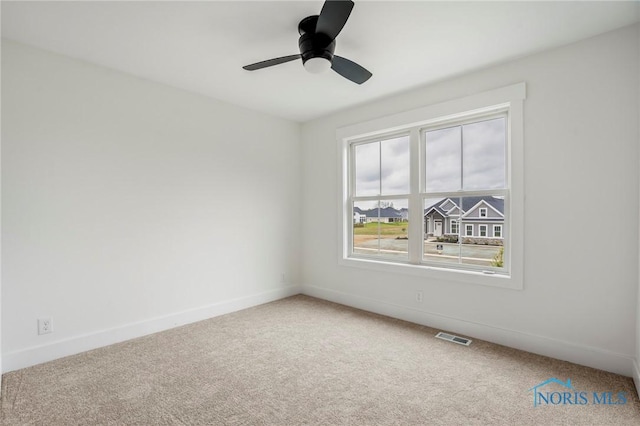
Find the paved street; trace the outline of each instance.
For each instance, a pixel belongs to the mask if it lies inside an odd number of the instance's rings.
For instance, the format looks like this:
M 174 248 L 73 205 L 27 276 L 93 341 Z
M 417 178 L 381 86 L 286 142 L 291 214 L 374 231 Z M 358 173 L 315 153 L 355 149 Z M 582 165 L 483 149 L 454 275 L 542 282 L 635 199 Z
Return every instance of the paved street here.
M 490 265 L 491 261 L 500 250 L 500 246 L 495 246 L 466 244 L 460 245 L 452 243 L 445 243 L 429 242 L 425 241 L 424 246 L 425 260 L 429 260 L 456 263 L 461 255 L 463 263 L 485 265 Z M 364 236 L 359 236 L 354 242 L 354 252 L 362 254 L 371 254 L 379 249 L 386 255 L 403 258 L 407 258 L 408 248 L 408 240 L 404 239 L 388 238 L 382 238 L 379 240 L 374 236 L 365 236 L 369 238 L 361 238 Z M 442 245 L 442 253 L 438 253 L 437 248 L 438 243 Z

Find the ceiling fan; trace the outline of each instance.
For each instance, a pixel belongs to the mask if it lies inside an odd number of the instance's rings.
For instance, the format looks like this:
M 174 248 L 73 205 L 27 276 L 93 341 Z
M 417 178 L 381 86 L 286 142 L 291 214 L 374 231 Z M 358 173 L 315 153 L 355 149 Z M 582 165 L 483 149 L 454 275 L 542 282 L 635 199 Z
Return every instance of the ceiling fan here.
M 342 76 L 358 84 L 366 82 L 373 74 L 355 62 L 334 54 L 337 36 L 343 28 L 355 4 L 350 0 L 326 0 L 319 15 L 314 15 L 304 18 L 298 25 L 298 30 L 300 37 L 298 42 L 300 53 L 271 59 L 244 66 L 244 70 L 253 71 L 299 59 L 301 59 L 306 70 L 312 73 L 320 73 L 330 68 Z

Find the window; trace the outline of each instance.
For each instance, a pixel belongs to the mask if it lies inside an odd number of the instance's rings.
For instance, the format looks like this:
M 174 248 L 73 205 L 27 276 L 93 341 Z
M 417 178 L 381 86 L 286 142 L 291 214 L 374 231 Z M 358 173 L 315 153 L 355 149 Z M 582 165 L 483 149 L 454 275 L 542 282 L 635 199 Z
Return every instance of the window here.
M 397 259 L 408 259 L 408 239 L 407 235 L 408 223 L 403 221 L 403 215 L 408 215 L 409 175 L 409 136 L 405 134 L 392 137 L 382 138 L 351 145 L 352 181 L 353 193 L 351 199 L 353 210 L 359 210 L 365 214 L 368 222 L 362 227 L 353 227 L 353 247 L 352 254 L 367 257 Z
M 338 141 L 341 151 L 341 263 L 350 266 L 522 289 L 522 232 L 523 226 L 522 163 L 522 106 L 526 87 L 522 83 L 516 85 L 351 126 L 338 130 Z M 368 218 L 363 226 L 354 226 L 353 212 L 360 212 Z M 489 226 L 500 242 L 490 244 L 478 239 L 489 237 Z M 461 223 L 465 234 L 459 236 Z
M 479 207 L 487 204 L 494 205 L 503 210 L 504 198 L 506 194 L 506 151 L 507 111 L 501 109 L 480 115 L 463 116 L 458 119 L 441 121 L 421 129 L 421 145 L 425 180 L 420 193 L 424 201 L 425 212 L 450 201 L 454 206 L 449 212 L 444 212 L 445 217 L 455 210 L 469 221 L 487 217 L 487 207 Z M 500 247 L 493 245 L 489 246 L 474 238 L 466 238 L 448 241 L 441 251 L 436 249 L 444 241 L 436 231 L 433 235 L 426 234 L 422 255 L 423 264 L 469 270 L 483 270 L 499 272 L 504 262 L 495 261 L 500 254 Z M 465 237 L 473 237 L 475 232 L 477 237 L 486 238 L 488 229 L 487 224 L 476 224 L 468 223 L 465 227 Z
M 469 224 L 465 225 L 465 236 L 473 236 L 473 225 Z

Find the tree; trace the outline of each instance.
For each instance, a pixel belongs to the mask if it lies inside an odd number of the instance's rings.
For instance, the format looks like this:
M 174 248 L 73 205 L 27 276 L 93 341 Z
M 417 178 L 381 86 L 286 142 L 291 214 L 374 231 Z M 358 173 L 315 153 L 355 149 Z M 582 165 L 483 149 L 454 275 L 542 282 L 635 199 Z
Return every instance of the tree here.
M 393 202 L 389 201 L 379 200 L 378 203 L 377 207 L 383 209 L 389 207 L 393 208 L 394 207 Z
M 491 262 L 491 266 L 498 267 L 503 267 L 503 262 L 504 248 L 505 247 L 501 246 L 498 252 L 493 258 Z

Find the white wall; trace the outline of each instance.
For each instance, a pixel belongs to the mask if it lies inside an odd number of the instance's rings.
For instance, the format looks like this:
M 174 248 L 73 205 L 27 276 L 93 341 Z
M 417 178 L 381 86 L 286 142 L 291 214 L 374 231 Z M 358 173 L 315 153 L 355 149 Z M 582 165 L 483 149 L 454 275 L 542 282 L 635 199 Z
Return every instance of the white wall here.
M 268 301 L 299 292 L 301 178 L 300 125 L 5 40 L 2 44 L 2 347 L 5 371 L 236 309 Z M 54 334 L 36 335 L 36 318 L 53 317 Z
M 639 73 L 637 27 L 629 27 L 558 49 L 548 51 L 374 102 L 304 124 L 303 128 L 304 220 L 321 226 L 303 227 L 303 292 L 374 311 L 584 364 L 631 375 L 635 346 L 638 275 L 638 89 Z M 337 222 L 338 184 L 336 128 L 508 85 L 523 81 L 528 84 L 525 105 L 525 289 L 521 291 L 449 282 L 430 281 L 407 275 L 393 275 L 338 265 Z M 415 291 L 424 291 L 424 302 L 416 302 Z
M 3 370 L 2 353 L 2 290 L 2 249 L 1 251 L 2 243 L 2 237 L 1 239 L 2 231 L 2 201 L 1 197 L 2 179 L 1 153 L 2 149 L 2 137 L 0 137 L 0 397 L 2 393 L 2 374 Z M 1 128 L 1 107 L 0 105 L 0 130 Z M 1 65 L 0 68 L 0 82 L 2 73 L 1 70 Z M 0 59 L 0 65 L 1 63 L 1 57 Z M 1 94 L 1 87 L 0 92 Z
M 634 368 L 634 374 L 633 376 L 637 392 L 640 396 L 640 253 L 639 255 L 638 261 L 639 275 L 637 301 L 637 317 L 635 341 L 636 341 L 636 352 Z M 638 42 L 637 49 L 638 47 L 638 56 L 639 68 L 640 66 L 640 27 L 637 32 Z M 638 125 L 640 128 L 640 83 L 639 81 L 638 90 L 638 96 L 637 100 L 639 106 Z M 637 8 L 637 17 L 640 22 L 640 8 Z M 639 134 L 638 144 L 640 147 L 640 136 Z M 638 237 L 640 246 L 640 231 Z M 640 156 L 639 158 L 639 169 L 640 167 Z M 640 213 L 638 216 L 638 220 L 640 220 Z

